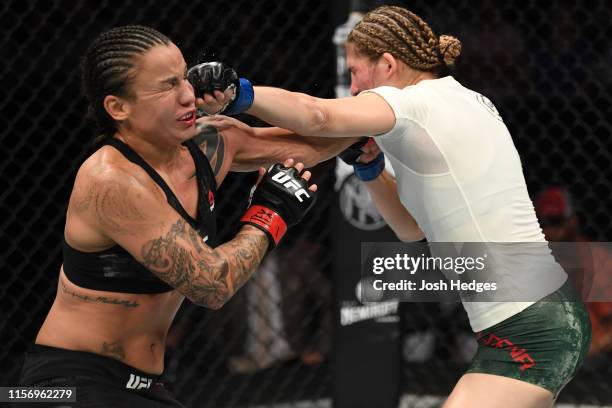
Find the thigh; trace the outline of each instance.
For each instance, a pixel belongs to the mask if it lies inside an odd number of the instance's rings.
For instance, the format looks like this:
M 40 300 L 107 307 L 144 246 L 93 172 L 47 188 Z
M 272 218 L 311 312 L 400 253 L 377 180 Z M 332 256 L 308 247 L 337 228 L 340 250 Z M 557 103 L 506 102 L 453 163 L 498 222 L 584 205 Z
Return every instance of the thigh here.
M 491 374 L 525 382 L 547 389 L 556 396 L 567 383 L 573 378 L 585 357 L 590 343 L 590 322 L 583 304 L 572 297 L 568 288 L 563 288 L 541 301 L 537 302 L 518 314 L 478 334 L 478 350 L 467 373 Z
M 539 386 L 511 378 L 489 374 L 475 373 L 469 373 L 462 376 L 442 408 L 459 408 L 480 406 L 490 408 L 550 408 L 553 403 L 553 393 Z

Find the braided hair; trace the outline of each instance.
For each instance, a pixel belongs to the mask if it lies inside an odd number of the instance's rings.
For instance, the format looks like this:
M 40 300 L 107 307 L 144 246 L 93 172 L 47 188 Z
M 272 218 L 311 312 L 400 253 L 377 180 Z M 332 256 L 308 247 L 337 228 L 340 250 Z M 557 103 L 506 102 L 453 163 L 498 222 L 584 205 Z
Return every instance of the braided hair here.
M 381 6 L 367 13 L 349 34 L 347 41 L 355 45 L 360 53 L 372 59 L 378 59 L 383 53 L 388 52 L 412 68 L 418 70 L 432 72 L 438 75 L 445 74 L 454 64 L 461 52 L 461 42 L 453 36 L 443 35 L 438 38 L 426 22 L 418 16 L 405 8 L 394 6 Z
M 130 83 L 135 74 L 133 70 L 136 58 L 158 45 L 167 45 L 172 42 L 164 35 L 152 28 L 134 25 L 114 28 L 99 35 L 88 48 L 81 63 L 81 73 L 83 86 L 88 102 L 88 117 L 94 120 L 97 126 L 97 134 L 96 143 L 100 143 L 105 139 L 111 137 L 118 130 L 118 124 L 104 108 L 104 98 L 108 95 L 114 95 L 127 98 L 131 96 Z

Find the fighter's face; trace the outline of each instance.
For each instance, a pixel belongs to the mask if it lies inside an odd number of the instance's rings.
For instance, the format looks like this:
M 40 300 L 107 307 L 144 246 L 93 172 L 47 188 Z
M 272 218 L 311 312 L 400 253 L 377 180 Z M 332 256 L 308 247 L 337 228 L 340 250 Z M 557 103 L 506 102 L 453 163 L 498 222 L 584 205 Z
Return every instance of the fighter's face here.
M 136 73 L 133 78 L 131 88 L 133 96 L 128 102 L 130 109 L 128 120 L 128 125 L 139 134 L 168 137 L 182 141 L 192 137 L 195 132 L 195 98 L 192 86 L 185 78 L 186 65 L 180 50 L 173 44 L 156 46 L 141 56 L 136 64 Z
M 351 94 L 354 96 L 365 90 L 371 89 L 384 84 L 384 78 L 380 63 L 380 61 L 373 60 L 359 53 L 355 46 L 351 43 L 347 43 L 346 46 L 347 60 L 347 64 L 351 77 Z

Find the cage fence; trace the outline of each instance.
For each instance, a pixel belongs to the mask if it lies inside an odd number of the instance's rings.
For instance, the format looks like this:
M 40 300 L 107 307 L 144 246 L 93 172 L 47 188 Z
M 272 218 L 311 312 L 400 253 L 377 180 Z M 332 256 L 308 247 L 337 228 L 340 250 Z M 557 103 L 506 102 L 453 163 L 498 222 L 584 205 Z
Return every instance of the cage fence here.
M 168 35 L 181 48 L 189 64 L 204 49 L 216 48 L 218 56 L 257 84 L 266 84 L 333 98 L 335 81 L 335 50 L 332 41 L 335 26 L 346 19 L 347 4 L 319 0 L 209 1 L 67 1 L 5 0 L 0 7 L 0 80 L 0 123 L 2 127 L 0 150 L 1 262 L 4 277 L 0 284 L 0 375 L 2 385 L 17 384 L 22 353 L 33 340 L 54 298 L 61 258 L 61 244 L 66 206 L 76 171 L 92 149 L 93 136 L 78 76 L 79 57 L 96 34 L 114 26 L 135 23 L 149 25 Z M 454 75 L 467 86 L 489 96 L 501 113 L 519 151 L 530 193 L 535 197 L 546 185 L 563 185 L 571 192 L 583 235 L 594 241 L 610 241 L 612 113 L 612 8 L 606 0 L 541 2 L 533 1 L 469 1 L 415 0 L 406 5 L 427 20 L 438 34 L 451 33 L 462 41 L 463 53 Z M 313 169 L 323 199 L 306 222 L 291 231 L 285 243 L 265 259 L 256 275 L 221 311 L 211 311 L 185 303 L 170 331 L 165 373 L 177 398 L 190 407 L 304 406 L 331 406 L 330 346 L 332 303 L 330 208 L 336 204 L 334 160 Z M 476 348 L 461 306 L 414 302 L 401 305 L 403 345 L 403 407 L 438 406 L 463 371 Z M 612 342 L 603 343 L 561 395 L 561 403 L 603 405 L 612 403 Z M 231 174 L 219 192 L 221 238 L 230 239 L 244 208 L 255 174 Z M 595 335 L 610 336 L 610 324 Z

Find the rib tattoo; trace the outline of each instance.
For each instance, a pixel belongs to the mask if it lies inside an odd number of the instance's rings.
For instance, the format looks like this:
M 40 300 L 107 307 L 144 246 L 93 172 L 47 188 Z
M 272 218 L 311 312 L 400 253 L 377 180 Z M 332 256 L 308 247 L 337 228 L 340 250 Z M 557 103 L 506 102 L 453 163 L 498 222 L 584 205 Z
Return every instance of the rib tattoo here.
M 103 296 L 92 297 L 74 292 L 67 287 L 64 282 L 61 282 L 62 291 L 66 294 L 83 301 L 88 302 L 100 303 L 109 304 L 119 305 L 123 306 L 127 308 L 134 308 L 139 306 L 138 302 L 130 300 L 126 300 Z
M 125 351 L 120 343 L 114 342 L 109 343 L 103 342 L 101 352 L 102 355 L 106 355 L 113 358 L 121 360 L 125 360 Z

